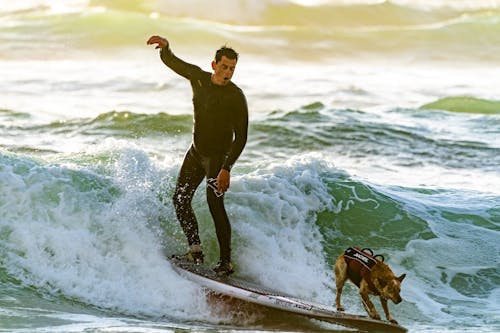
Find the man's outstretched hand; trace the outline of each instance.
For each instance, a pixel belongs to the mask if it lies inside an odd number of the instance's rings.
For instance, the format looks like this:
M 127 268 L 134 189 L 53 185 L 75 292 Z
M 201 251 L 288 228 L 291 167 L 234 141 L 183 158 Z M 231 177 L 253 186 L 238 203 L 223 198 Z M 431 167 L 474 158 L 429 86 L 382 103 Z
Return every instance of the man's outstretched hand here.
M 154 48 L 157 49 L 161 49 L 169 45 L 169 44 L 168 40 L 160 36 L 156 36 L 156 35 L 150 37 L 147 42 L 147 45 L 152 45 L 156 44 L 158 45 Z

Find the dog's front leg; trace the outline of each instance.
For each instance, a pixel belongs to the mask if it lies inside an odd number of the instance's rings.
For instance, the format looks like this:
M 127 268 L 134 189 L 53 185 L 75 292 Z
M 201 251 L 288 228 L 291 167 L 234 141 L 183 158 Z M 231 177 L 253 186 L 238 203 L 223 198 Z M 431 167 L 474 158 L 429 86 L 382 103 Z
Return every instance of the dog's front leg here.
M 391 317 L 389 312 L 388 303 L 387 299 L 386 299 L 381 296 L 380 299 L 383 309 L 385 313 L 386 319 L 392 323 L 397 324 L 399 323 L 394 319 L 392 318 Z
M 373 304 L 369 298 L 370 289 L 366 281 L 362 280 L 360 284 L 359 294 L 360 294 L 365 309 L 371 318 L 375 319 L 380 320 L 380 317 L 377 312 L 374 305 Z

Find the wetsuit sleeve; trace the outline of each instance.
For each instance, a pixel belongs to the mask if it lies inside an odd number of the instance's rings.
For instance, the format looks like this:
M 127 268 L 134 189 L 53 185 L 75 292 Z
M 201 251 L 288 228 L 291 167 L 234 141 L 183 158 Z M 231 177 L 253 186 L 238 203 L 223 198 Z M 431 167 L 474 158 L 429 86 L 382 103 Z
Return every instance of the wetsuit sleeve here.
M 224 163 L 222 168 L 230 171 L 233 165 L 236 161 L 242 152 L 245 146 L 247 141 L 248 125 L 248 109 L 246 99 L 243 93 L 241 92 L 241 97 L 237 112 L 236 111 L 237 116 L 235 120 L 234 127 L 234 137 L 232 145 L 230 150 L 227 155 Z
M 186 62 L 180 59 L 174 55 L 168 46 L 165 47 L 160 50 L 160 55 L 162 62 L 175 72 L 189 80 L 190 80 L 198 73 L 202 70 L 197 66 Z

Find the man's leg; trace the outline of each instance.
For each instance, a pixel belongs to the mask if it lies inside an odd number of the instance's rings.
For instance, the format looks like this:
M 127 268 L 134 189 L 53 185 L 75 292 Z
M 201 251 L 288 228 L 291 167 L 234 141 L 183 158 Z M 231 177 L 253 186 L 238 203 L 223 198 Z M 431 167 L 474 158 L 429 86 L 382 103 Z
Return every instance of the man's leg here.
M 191 205 L 194 194 L 197 188 L 205 176 L 205 172 L 192 147 L 191 147 L 186 154 L 179 175 L 173 198 L 173 202 L 177 217 L 186 236 L 190 247 L 194 245 L 200 245 L 201 243 L 199 236 L 197 220 Z
M 220 258 L 221 262 L 230 262 L 231 256 L 231 227 L 230 222 L 225 209 L 224 202 L 224 195 L 217 197 L 213 190 L 213 189 L 207 187 L 207 199 L 209 206 L 211 214 L 215 224 L 216 234 L 218 239 L 220 254 Z
M 207 182 L 207 190 L 206 192 L 208 205 L 214 222 L 219 245 L 220 255 L 220 259 L 219 268 L 223 268 L 222 266 L 226 265 L 223 274 L 228 274 L 232 273 L 231 260 L 231 225 L 224 206 L 224 196 L 214 190 Z M 209 169 L 207 173 L 207 178 L 217 178 L 222 163 L 220 158 L 216 158 L 209 161 Z

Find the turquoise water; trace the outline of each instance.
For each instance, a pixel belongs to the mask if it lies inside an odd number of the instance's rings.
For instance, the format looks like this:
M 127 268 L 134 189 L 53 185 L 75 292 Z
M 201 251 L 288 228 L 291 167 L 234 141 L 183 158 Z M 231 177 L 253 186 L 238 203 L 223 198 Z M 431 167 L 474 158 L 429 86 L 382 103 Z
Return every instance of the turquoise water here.
M 0 4 L 0 132 L 0 332 L 31 332 L 316 331 L 340 328 L 244 304 L 208 298 L 200 287 L 178 276 L 165 260 L 165 253 L 185 251 L 185 242 L 170 201 L 180 164 L 191 139 L 192 114 L 190 86 L 163 66 L 156 52 L 144 44 L 151 34 L 168 36 L 176 54 L 209 70 L 212 50 L 228 42 L 242 54 L 233 80 L 245 90 L 250 108 L 250 129 L 247 147 L 235 166 L 226 204 L 232 221 L 234 262 L 239 276 L 271 288 L 330 305 L 335 296 L 332 266 L 337 256 L 349 246 L 369 247 L 382 254 L 397 275 L 405 273 L 401 305 L 390 304 L 392 316 L 412 332 L 497 332 L 500 328 L 500 167 L 500 92 L 498 50 L 500 3 L 493 1 L 342 1 L 321 1 L 305 6 L 299 1 L 224 2 L 226 10 L 216 10 L 224 4 L 135 1 L 68 1 L 63 4 L 44 0 Z M 194 201 L 208 264 L 216 264 L 218 247 L 203 191 L 198 191 Z M 364 314 L 356 289 L 348 286 L 343 304 L 349 312 Z

